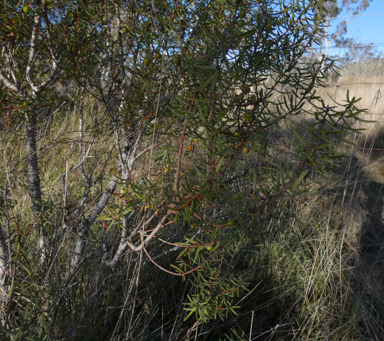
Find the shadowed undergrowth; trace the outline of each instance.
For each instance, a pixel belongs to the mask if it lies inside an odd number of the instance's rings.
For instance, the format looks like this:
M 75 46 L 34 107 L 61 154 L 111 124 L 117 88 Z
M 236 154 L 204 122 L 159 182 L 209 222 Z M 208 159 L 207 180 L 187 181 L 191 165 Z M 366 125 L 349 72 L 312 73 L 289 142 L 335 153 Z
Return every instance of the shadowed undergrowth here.
M 190 320 L 184 321 L 187 314 L 183 303 L 189 295 L 195 295 L 196 289 L 189 281 L 189 275 L 182 277 L 169 274 L 162 269 L 173 272 L 171 265 L 177 263 L 177 249 L 173 243 L 179 241 L 189 228 L 177 222 L 163 235 L 159 234 L 145 252 L 126 252 L 119 265 L 109 270 L 102 282 L 94 281 L 103 255 L 101 246 L 105 230 L 102 220 L 97 221 L 98 228 L 92 229 L 82 270 L 63 297 L 59 291 L 66 260 L 70 258 L 69 248 L 75 238 L 71 231 L 72 203 L 80 200 L 82 187 L 80 169 L 68 174 L 66 191 L 68 207 L 61 207 L 63 189 L 61 178 L 77 161 L 77 122 L 74 116 L 55 120 L 38 136 L 42 186 L 46 196 L 43 227 L 50 231 L 51 243 L 54 247 L 49 266 L 36 266 L 39 255 L 33 245 L 22 245 L 16 273 L 20 274 L 14 296 L 14 317 L 19 321 L 20 329 L 35 339 L 42 339 L 50 330 L 58 339 L 67 340 L 76 330 L 76 340 L 252 340 L 379 340 L 383 333 L 384 303 L 382 299 L 384 288 L 382 281 L 384 241 L 382 215 L 383 210 L 382 131 L 378 129 L 347 138 L 356 142 L 357 149 L 344 149 L 346 157 L 336 162 L 334 170 L 339 174 L 320 175 L 312 180 L 313 191 L 309 195 L 287 198 L 283 207 L 276 207 L 277 216 L 272 212 L 265 212 L 254 226 L 248 225 L 251 234 L 244 233 L 241 239 L 236 241 L 231 254 L 222 260 L 225 276 L 232 277 L 238 276 L 247 284 L 246 289 L 239 288 L 239 295 L 235 302 L 237 316 L 229 316 L 224 320 L 208 321 L 197 326 Z M 33 220 L 27 196 L 25 157 L 21 137 L 5 129 L 1 130 L 3 151 L 2 168 L 13 167 L 12 172 L 2 174 L 2 182 L 9 178 L 11 219 L 2 223 L 10 225 L 16 239 L 17 226 L 28 226 Z M 84 141 L 95 139 L 93 160 L 86 165 L 88 171 L 96 174 L 89 207 L 96 201 L 115 169 L 109 167 L 108 161 L 115 148 L 95 132 L 97 118 L 88 117 L 85 124 L 90 128 L 85 130 Z M 233 174 L 245 172 L 256 164 L 257 158 L 250 157 L 249 162 L 232 170 Z M 290 146 L 283 145 L 278 153 L 286 154 L 285 162 L 289 162 L 288 153 L 295 150 Z M 282 126 L 275 137 L 292 138 Z M 238 181 L 235 185 L 240 193 L 249 184 Z M 135 170 L 136 174 L 146 171 L 145 164 L 139 164 Z M 120 205 L 118 193 L 111 204 Z M 111 228 L 108 237 L 118 239 Z M 61 228 L 63 220 L 68 227 L 67 231 Z M 116 250 L 103 250 L 113 255 Z M 61 164 L 63 169 L 56 169 L 56 164 Z M 165 184 L 173 181 L 164 177 Z M 227 212 L 219 212 L 225 219 Z M 246 224 L 252 222 L 244 217 Z

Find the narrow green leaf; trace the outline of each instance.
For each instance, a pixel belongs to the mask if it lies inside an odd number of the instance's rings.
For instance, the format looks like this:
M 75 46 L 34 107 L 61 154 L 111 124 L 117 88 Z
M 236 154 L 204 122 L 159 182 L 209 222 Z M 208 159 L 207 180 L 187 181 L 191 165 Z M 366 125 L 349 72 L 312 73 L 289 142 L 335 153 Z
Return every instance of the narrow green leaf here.
M 290 190 L 294 190 L 302 181 L 306 175 L 307 175 L 309 171 L 307 170 L 303 170 L 299 177 L 296 180 L 289 188 Z
M 29 270 L 27 266 L 26 266 L 22 263 L 20 261 L 18 262 L 19 264 L 28 274 L 30 277 L 32 274 L 30 270 Z
M 194 258 L 193 263 L 197 264 L 199 259 L 200 254 L 202 249 L 202 246 L 200 246 L 196 249 L 196 253 Z
M 330 145 L 327 143 L 328 144 L 323 144 L 316 147 L 313 149 L 321 149 L 326 147 Z
M 292 127 L 292 130 L 299 141 L 305 144 L 306 142 L 306 140 L 301 137 L 298 133 L 295 128 Z
M 216 167 L 215 172 L 216 173 L 218 173 L 223 163 L 224 159 L 224 157 L 221 157 Z
M 185 321 L 187 321 L 192 314 L 193 316 L 193 314 L 196 310 L 195 306 L 191 311 L 186 317 L 184 320 Z
M 255 34 L 256 33 L 258 29 L 256 28 L 251 30 L 250 30 L 243 33 L 239 35 L 237 35 L 238 40 L 239 39 L 242 39 Z
M 204 89 L 211 83 L 214 78 L 215 73 L 213 73 L 208 79 L 208 80 L 198 87 L 194 89 L 190 90 L 193 92 L 195 92 L 200 91 Z
M 211 86 L 211 92 L 213 93 L 216 87 L 217 82 L 219 77 L 219 72 L 217 69 L 216 72 L 215 72 Z
M 18 337 L 17 336 L 17 335 L 13 333 L 9 330 L 5 328 L 0 326 L 0 329 L 6 333 L 8 335 L 14 338 Z

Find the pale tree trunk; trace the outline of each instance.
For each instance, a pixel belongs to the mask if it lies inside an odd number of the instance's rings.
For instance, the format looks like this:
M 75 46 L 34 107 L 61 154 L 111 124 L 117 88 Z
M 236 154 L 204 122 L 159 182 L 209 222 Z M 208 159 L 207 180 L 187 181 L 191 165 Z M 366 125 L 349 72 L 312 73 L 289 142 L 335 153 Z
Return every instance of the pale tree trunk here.
M 96 219 L 101 213 L 107 204 L 111 196 L 116 189 L 118 180 L 115 176 L 111 180 L 108 184 L 103 194 L 90 214 L 82 221 L 77 224 L 76 229 L 76 240 L 70 267 L 66 275 L 65 282 L 66 284 L 77 271 L 82 263 L 87 243 L 89 231 L 92 225 Z M 138 134 L 132 145 L 126 139 L 123 144 L 123 148 L 120 148 L 119 144 L 117 131 L 115 129 L 116 137 L 116 141 L 119 157 L 119 165 L 122 172 L 121 179 L 128 179 L 130 173 L 136 160 L 142 155 L 150 150 L 152 147 L 148 147 L 142 150 L 138 153 L 137 152 L 142 135 L 142 128 Z M 105 266 L 109 267 L 104 261 L 101 266 L 104 270 Z M 120 255 L 120 253 L 114 262 L 116 263 Z
M 7 65 L 11 78 L 7 77 L 3 67 L 0 70 L 0 81 L 2 85 L 26 100 L 34 105 L 38 102 L 38 95 L 46 88 L 51 86 L 57 77 L 58 69 L 57 57 L 48 43 L 48 48 L 51 54 L 52 64 L 48 75 L 38 84 L 36 84 L 36 78 L 33 74 L 34 67 L 38 53 L 37 48 L 38 39 L 42 39 L 39 35 L 41 24 L 41 15 L 40 11 L 36 11 L 34 18 L 34 22 L 30 40 L 30 44 L 28 54 L 28 60 L 23 78 L 28 84 L 30 89 L 28 97 L 28 91 L 24 89 L 15 76 L 17 73 L 12 69 L 17 69 L 17 64 L 11 63 Z M 29 112 L 25 116 L 25 140 L 27 156 L 27 164 L 29 192 L 31 200 L 31 208 L 34 215 L 34 226 L 38 234 L 39 242 L 39 248 L 41 255 L 41 259 L 44 261 L 47 255 L 47 246 L 44 231 L 41 230 L 39 222 L 42 206 L 42 200 L 41 187 L 38 166 L 38 161 L 36 137 L 38 129 L 37 120 L 37 114 L 32 106 Z M 3 53 L 8 60 L 12 60 L 12 53 L 11 49 L 3 49 Z M 49 31 L 47 31 L 46 39 L 50 40 Z
M 72 258 L 70 267 L 65 278 L 69 279 L 76 271 L 80 265 L 83 258 L 87 243 L 89 230 L 91 226 L 101 212 L 102 212 L 116 188 L 116 183 L 117 179 L 113 178 L 107 186 L 102 196 L 96 206 L 88 217 L 84 221 L 79 223 L 76 229 L 77 236 Z
M 40 256 L 41 260 L 44 261 L 47 255 L 47 247 L 44 233 L 41 229 L 39 222 L 39 215 L 42 209 L 42 203 L 41 186 L 38 165 L 38 158 L 36 138 L 37 130 L 36 114 L 32 114 L 25 126 L 25 138 L 27 157 L 28 180 L 30 199 L 31 197 L 31 208 L 35 218 L 34 228 L 38 235 Z

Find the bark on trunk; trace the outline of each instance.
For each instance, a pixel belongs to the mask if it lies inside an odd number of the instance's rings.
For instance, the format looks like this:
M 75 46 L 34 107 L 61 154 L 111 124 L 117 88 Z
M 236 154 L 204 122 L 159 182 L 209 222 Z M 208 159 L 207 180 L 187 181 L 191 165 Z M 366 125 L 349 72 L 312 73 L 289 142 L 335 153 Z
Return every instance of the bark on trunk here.
M 39 213 L 41 210 L 41 189 L 39 173 L 38 168 L 38 159 L 37 152 L 36 135 L 37 129 L 36 118 L 34 114 L 29 122 L 31 123 L 26 123 L 26 146 L 28 162 L 28 177 L 29 191 L 32 204 L 32 211 L 35 213 Z
M 101 212 L 102 212 L 116 188 L 116 178 L 113 178 L 107 186 L 105 191 L 96 206 L 86 219 L 77 226 L 77 237 L 70 268 L 67 273 L 66 277 L 67 281 L 76 271 L 81 263 L 86 248 L 89 230 L 91 226 Z
M 34 226 L 35 229 L 38 234 L 39 242 L 39 248 L 41 256 L 41 260 L 45 260 L 47 253 L 47 247 L 46 245 L 44 231 L 41 230 L 40 225 L 38 220 L 38 216 L 42 209 L 42 203 L 41 186 L 38 167 L 38 159 L 36 138 L 37 132 L 37 128 L 36 115 L 33 113 L 29 119 L 25 126 L 25 139 L 27 155 L 27 162 L 28 178 L 29 192 L 31 200 L 31 207 L 33 212 L 36 219 Z

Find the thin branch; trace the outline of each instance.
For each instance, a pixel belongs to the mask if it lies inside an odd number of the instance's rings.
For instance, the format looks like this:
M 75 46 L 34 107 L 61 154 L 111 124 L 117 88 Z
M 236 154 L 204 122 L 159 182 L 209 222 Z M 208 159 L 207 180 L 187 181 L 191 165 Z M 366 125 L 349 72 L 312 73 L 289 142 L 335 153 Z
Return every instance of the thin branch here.
M 5 283 L 6 276 L 7 270 L 7 263 L 8 249 L 6 243 L 5 237 L 1 223 L 0 224 L 0 289 Z M 3 298 L 0 298 L 1 303 Z M 1 293 L 1 288 L 0 290 L 0 295 Z
M 14 91 L 14 92 L 18 92 L 18 88 L 16 84 L 12 82 L 9 78 L 4 75 L 2 71 L 0 73 L 0 81 L 8 88 Z
M 52 62 L 52 68 L 49 74 L 43 82 L 39 86 L 35 85 L 32 79 L 32 69 L 35 61 L 36 53 L 37 34 L 40 27 L 41 19 L 40 13 L 36 12 L 34 19 L 34 25 L 32 29 L 32 33 L 31 37 L 30 46 L 27 65 L 25 75 L 26 80 L 35 94 L 38 94 L 41 90 L 50 85 L 54 82 L 57 77 L 56 72 L 57 74 L 58 64 L 52 49 L 48 43 L 48 48 L 51 54 Z M 50 37 L 48 31 L 48 41 Z
M 128 169 L 132 170 L 131 169 L 135 161 L 142 155 L 152 149 L 152 147 L 156 148 L 162 144 L 164 142 L 161 142 L 157 143 L 158 144 L 152 146 L 152 145 L 146 148 L 145 148 L 133 158 L 134 159 L 129 161 L 131 161 L 129 165 L 131 167 Z
M 166 219 L 173 213 L 175 213 L 171 210 L 168 210 L 167 212 L 161 220 L 148 236 L 137 246 L 127 240 L 121 247 L 124 247 L 129 246 L 131 250 L 137 252 L 137 251 L 141 251 L 146 244 L 153 238 L 162 227 L 168 225 L 166 224 L 165 223 Z
M 186 275 L 196 271 L 202 267 L 210 261 L 216 253 L 216 251 L 210 255 L 211 256 L 207 259 L 200 265 L 188 271 L 180 273 L 175 273 L 171 271 L 165 269 L 155 262 L 153 258 L 151 258 L 149 254 L 145 248 L 143 247 L 144 250 L 146 254 L 153 264 L 165 272 L 175 276 L 179 276 L 183 277 Z M 172 248 L 175 249 L 177 248 Z
M 136 155 L 135 155 L 139 145 L 144 128 L 140 128 L 138 135 L 132 148 L 131 155 L 130 159 L 128 160 L 128 164 L 127 166 L 129 171 L 131 171 L 134 163 L 135 163 L 136 159 L 143 153 Z M 146 149 L 149 150 L 150 150 L 151 147 L 150 147 Z
M 28 60 L 26 68 L 25 77 L 28 83 L 32 89 L 35 93 L 38 93 L 38 89 L 33 82 L 31 77 L 32 69 L 35 60 L 36 52 L 37 33 L 40 25 L 40 15 L 37 11 L 34 18 L 34 25 L 32 29 L 32 33 L 31 37 L 29 53 Z
M 176 179 L 175 189 L 179 195 L 179 187 L 180 175 L 181 161 L 183 149 L 183 143 L 187 126 L 188 125 L 188 121 L 186 120 L 184 124 L 184 126 L 182 134 L 180 141 L 179 151 L 178 160 L 178 164 L 176 178 Z

